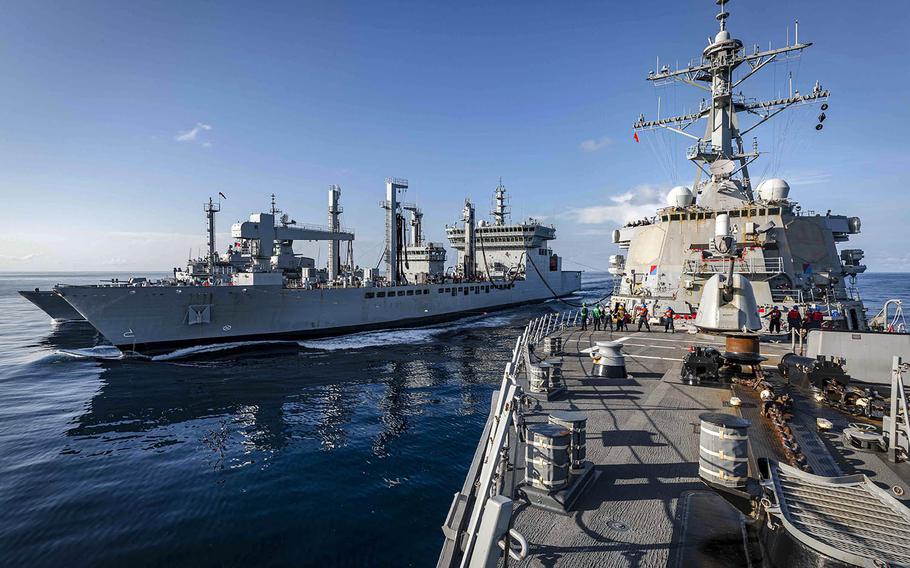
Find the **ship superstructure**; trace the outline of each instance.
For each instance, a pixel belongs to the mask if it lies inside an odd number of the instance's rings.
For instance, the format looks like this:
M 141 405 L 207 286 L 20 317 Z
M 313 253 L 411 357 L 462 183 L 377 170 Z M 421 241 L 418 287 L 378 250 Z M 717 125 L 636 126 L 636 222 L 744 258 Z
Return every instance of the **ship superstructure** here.
M 459 266 L 447 271 L 444 246 L 424 240 L 421 208 L 402 199 L 408 187 L 408 181 L 391 177 L 386 180 L 385 218 L 385 275 L 374 268 L 360 268 L 353 263 L 354 232 L 341 226 L 341 188 L 329 187 L 328 226 L 300 224 L 278 209 L 274 197 L 268 213 L 256 213 L 231 227 L 232 244 L 223 255 L 216 252 L 214 215 L 220 209 L 210 200 L 205 207 L 208 223 L 208 255 L 190 261 L 186 270 L 175 269 L 173 278 L 160 281 L 141 279 L 91 286 L 58 286 L 55 291 L 117 347 L 142 352 L 153 352 L 186 345 L 272 339 L 293 339 L 425 323 L 568 295 L 580 289 L 580 272 L 562 270 L 560 259 L 544 244 L 555 237 L 555 229 L 533 221 L 507 226 L 501 208 L 490 224 L 475 222 L 472 204 L 468 201 L 462 226 L 446 228 L 451 242 L 457 246 L 467 234 L 468 250 L 478 246 L 482 256 L 471 255 L 472 263 L 459 256 Z M 329 252 L 325 268 L 317 267 L 314 259 L 294 252 L 294 241 L 327 241 Z M 496 190 L 504 198 L 504 187 Z
M 510 280 L 523 277 L 527 274 L 535 274 L 546 282 L 561 287 L 563 283 L 557 278 L 550 278 L 550 273 L 556 276 L 562 275 L 562 259 L 552 251 L 548 243 L 556 238 L 556 228 L 531 218 L 515 223 L 511 223 L 505 188 L 501 182 L 494 192 L 494 206 L 491 212 L 491 223 L 474 223 L 474 204 L 469 201 L 465 202 L 461 227 L 457 224 L 445 227 L 448 239 L 457 252 L 456 274 L 461 277 L 471 278 L 478 275 L 488 279 Z
M 820 103 L 817 130 L 822 130 L 829 92 L 818 83 L 806 94 L 793 89 L 785 98 L 763 101 L 746 97 L 739 88 L 747 79 L 779 59 L 797 56 L 813 44 L 799 42 L 798 21 L 793 44 L 762 50 L 757 46 L 747 48 L 727 30 L 726 1 L 719 0 L 719 30 L 696 60 L 687 67 L 672 69 L 666 64 L 649 73 L 647 79 L 656 85 L 678 82 L 703 90 L 711 96 L 692 113 L 647 120 L 642 114 L 633 126 L 636 134 L 661 128 L 693 140 L 685 155 L 696 167 L 692 188 L 676 186 L 667 195 L 667 206 L 650 218 L 634 221 L 613 232 L 613 241 L 624 253 L 610 257 L 610 271 L 616 278 L 613 301 L 631 306 L 647 302 L 654 314 L 668 306 L 680 314 L 695 314 L 705 282 L 713 275 L 728 273 L 732 261 L 733 272 L 749 279 L 760 307 L 791 305 L 811 306 L 825 313 L 832 326 L 850 329 L 867 329 L 864 306 L 854 286 L 856 275 L 864 271 L 862 250 L 836 248 L 861 230 L 860 218 L 804 210 L 790 195 L 790 187 L 784 179 L 766 179 L 755 188 L 748 169 L 761 155 L 756 138 L 746 138 L 757 127 L 791 107 Z M 727 214 L 740 256 L 728 259 L 713 248 L 716 215 Z M 690 132 L 704 119 L 705 133 L 700 136 Z

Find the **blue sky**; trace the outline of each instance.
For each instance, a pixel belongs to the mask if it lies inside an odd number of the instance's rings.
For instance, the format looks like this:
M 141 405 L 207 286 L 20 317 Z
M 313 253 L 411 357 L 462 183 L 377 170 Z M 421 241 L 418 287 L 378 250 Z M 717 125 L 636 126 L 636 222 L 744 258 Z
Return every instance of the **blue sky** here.
M 515 214 L 543 216 L 558 226 L 557 248 L 572 266 L 606 267 L 610 230 L 628 216 L 650 211 L 671 185 L 692 183 L 693 169 L 683 156 L 686 140 L 647 132 L 636 145 L 630 127 L 640 112 L 654 117 L 659 95 L 663 114 L 696 106 L 701 93 L 682 86 L 656 89 L 643 79 L 657 60 L 675 65 L 696 56 L 716 29 L 714 1 L 691 0 L 675 2 L 169 2 L 8 2 L 0 11 L 0 270 L 158 270 L 181 264 L 189 248 L 204 246 L 202 203 L 220 190 L 228 196 L 218 223 L 223 237 L 231 223 L 267 206 L 271 192 L 296 220 L 324 224 L 327 185 L 341 184 L 346 225 L 357 228 L 356 255 L 360 264 L 375 265 L 381 251 L 383 179 L 389 175 L 410 179 L 410 199 L 424 207 L 427 236 L 439 241 L 468 196 L 485 212 L 499 176 L 511 192 Z M 833 94 L 823 132 L 814 131 L 816 108 L 804 109 L 757 131 L 761 150 L 772 152 L 752 168 L 753 178 L 779 176 L 788 179 L 803 208 L 862 216 L 864 231 L 850 246 L 864 248 L 872 271 L 910 270 L 910 255 L 901 235 L 910 211 L 904 194 L 908 162 L 905 40 L 909 11 L 884 4 L 874 11 L 857 2 L 740 1 L 730 3 L 729 29 L 747 45 L 783 45 L 794 18 L 800 20 L 800 40 L 816 42 L 800 60 L 777 64 L 742 85 L 747 94 L 765 98 L 785 92 L 787 72 L 793 72 L 795 86 L 807 92 L 818 78 Z M 306 245 L 301 250 L 325 258 L 325 252 Z

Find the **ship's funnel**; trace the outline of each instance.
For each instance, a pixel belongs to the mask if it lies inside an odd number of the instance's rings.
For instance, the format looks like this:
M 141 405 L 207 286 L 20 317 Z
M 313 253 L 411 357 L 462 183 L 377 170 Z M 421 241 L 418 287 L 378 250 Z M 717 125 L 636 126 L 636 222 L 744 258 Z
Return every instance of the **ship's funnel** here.
M 749 330 L 753 331 L 761 329 L 761 323 L 753 290 L 750 281 L 740 274 L 733 274 L 729 286 L 727 281 L 728 275 L 715 274 L 704 285 L 694 325 L 700 330 L 714 332 L 738 331 Z

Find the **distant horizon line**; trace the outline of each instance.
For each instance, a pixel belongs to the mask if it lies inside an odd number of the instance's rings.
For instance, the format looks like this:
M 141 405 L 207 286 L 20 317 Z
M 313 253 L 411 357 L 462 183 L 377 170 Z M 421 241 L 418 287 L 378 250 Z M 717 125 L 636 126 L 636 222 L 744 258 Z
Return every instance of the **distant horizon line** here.
M 138 272 L 157 273 L 172 273 L 172 270 L 135 269 L 125 270 L 73 270 L 59 271 L 37 270 L 10 270 L 0 269 L 0 274 L 134 274 Z M 910 274 L 910 269 L 902 271 L 868 271 L 862 274 Z M 606 271 L 584 270 L 579 271 L 591 274 L 610 274 Z M 861 279 L 862 275 L 858 277 Z

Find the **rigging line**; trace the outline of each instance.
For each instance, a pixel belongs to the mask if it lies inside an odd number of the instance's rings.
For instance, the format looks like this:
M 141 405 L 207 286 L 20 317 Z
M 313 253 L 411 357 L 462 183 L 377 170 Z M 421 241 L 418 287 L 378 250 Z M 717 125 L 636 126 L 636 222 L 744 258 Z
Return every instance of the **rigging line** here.
M 585 301 L 581 304 L 574 303 L 566 300 L 561 297 L 554 291 L 536 265 L 530 255 L 528 255 L 527 259 L 531 264 L 543 283 L 552 294 L 554 299 L 569 306 L 578 308 L 585 306 Z M 596 305 L 612 297 L 612 292 L 611 292 L 594 302 Z
M 563 257 L 563 258 L 588 269 L 598 272 L 608 273 L 610 271 L 595 267 L 591 266 L 580 262 L 576 260 L 567 257 Z
M 485 253 L 485 249 L 482 238 L 478 238 L 478 243 L 481 249 L 484 262 L 484 267 L 486 274 L 488 280 L 494 288 L 500 289 L 504 289 L 511 286 L 517 278 L 521 260 L 526 254 L 524 250 L 519 258 L 515 267 L 515 276 L 509 281 L 507 285 L 501 286 L 496 284 L 491 275 L 489 269 Z M 509 274 L 513 271 L 510 269 Z M 505 281 L 504 277 L 503 281 Z

